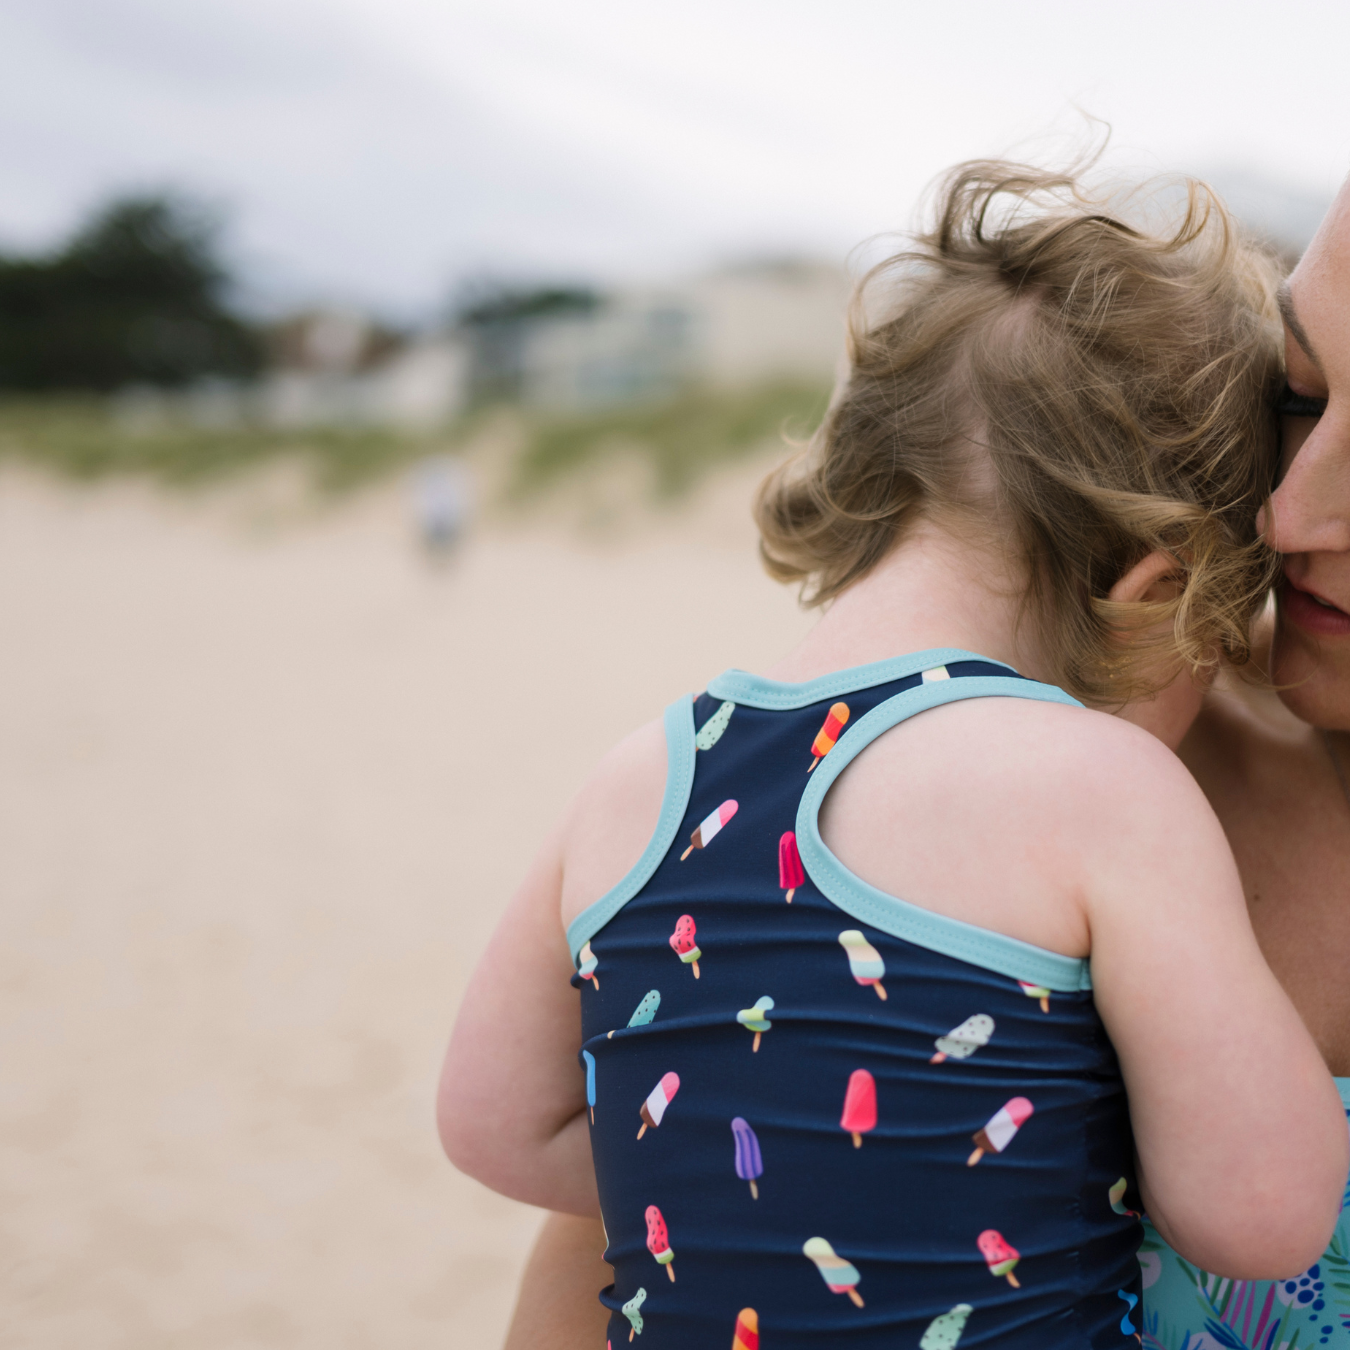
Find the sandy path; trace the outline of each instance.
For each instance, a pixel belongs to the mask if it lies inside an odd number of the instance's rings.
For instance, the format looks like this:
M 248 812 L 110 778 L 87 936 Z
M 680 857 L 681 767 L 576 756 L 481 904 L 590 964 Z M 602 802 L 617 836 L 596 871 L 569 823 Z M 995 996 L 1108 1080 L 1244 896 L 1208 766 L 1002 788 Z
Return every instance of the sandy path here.
M 689 508 L 601 545 L 554 526 L 484 525 L 448 570 L 430 568 L 413 547 L 399 493 L 390 487 L 305 518 L 249 488 L 184 500 L 130 485 L 79 490 L 8 470 L 0 478 L 0 1283 L 5 1345 L 82 1350 L 237 1347 L 490 1347 L 498 1343 L 538 1215 L 456 1175 L 438 1152 L 431 1101 L 443 1043 L 470 966 L 536 841 L 602 748 L 725 665 L 762 666 L 806 627 L 791 598 L 759 574 L 746 509 L 753 469 L 714 483 Z

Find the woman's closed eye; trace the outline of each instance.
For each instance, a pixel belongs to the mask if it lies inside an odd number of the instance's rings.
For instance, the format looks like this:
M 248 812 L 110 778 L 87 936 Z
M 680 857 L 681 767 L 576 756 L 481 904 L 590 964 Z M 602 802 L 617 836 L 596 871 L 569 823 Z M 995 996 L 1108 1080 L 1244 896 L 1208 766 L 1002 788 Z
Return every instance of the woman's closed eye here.
M 1327 399 L 1314 397 L 1297 393 L 1287 383 L 1275 404 L 1276 413 L 1283 416 L 1318 418 L 1326 411 Z

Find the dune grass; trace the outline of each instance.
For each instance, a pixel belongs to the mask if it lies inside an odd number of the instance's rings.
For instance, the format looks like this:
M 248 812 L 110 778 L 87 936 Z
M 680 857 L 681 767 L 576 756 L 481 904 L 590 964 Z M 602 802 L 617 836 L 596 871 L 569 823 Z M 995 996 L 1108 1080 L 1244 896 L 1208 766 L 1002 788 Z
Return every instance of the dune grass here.
M 141 425 L 117 413 L 113 402 L 93 397 L 0 398 L 0 459 L 21 459 L 80 480 L 120 475 L 148 476 L 169 485 L 188 487 L 288 457 L 309 461 L 320 490 L 342 491 L 396 472 L 426 454 L 452 452 L 494 440 L 483 432 L 505 413 L 519 434 L 498 438 L 513 445 L 507 492 L 517 501 L 534 497 L 578 470 L 619 452 L 649 457 L 658 495 L 679 495 L 713 466 L 738 457 L 784 434 L 807 435 L 826 408 L 828 388 L 804 383 L 782 382 L 736 391 L 692 390 L 664 402 L 632 405 L 580 415 L 545 414 L 516 409 L 481 409 L 435 432 L 417 433 L 361 425 L 284 430 L 245 425 L 210 428 L 173 420 Z

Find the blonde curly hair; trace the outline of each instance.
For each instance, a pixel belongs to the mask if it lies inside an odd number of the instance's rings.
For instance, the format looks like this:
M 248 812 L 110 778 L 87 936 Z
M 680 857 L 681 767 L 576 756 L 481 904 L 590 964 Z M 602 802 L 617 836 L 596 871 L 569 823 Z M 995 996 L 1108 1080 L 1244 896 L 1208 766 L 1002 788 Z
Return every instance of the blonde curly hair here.
M 849 372 L 812 442 L 764 481 L 755 504 L 764 564 L 775 579 L 802 582 L 805 603 L 823 604 L 869 572 L 922 514 L 939 513 L 1006 530 L 1031 579 L 1027 605 L 1039 618 L 1054 680 L 1083 701 L 1111 704 L 1152 691 L 1141 672 L 1163 647 L 1192 669 L 1250 660 L 1249 627 L 1273 580 L 1277 559 L 1259 540 L 1255 520 L 1273 485 L 1278 450 L 1273 403 L 1282 379 L 1282 349 L 1275 295 L 1280 275 L 1272 256 L 1241 236 L 1219 198 L 1204 185 L 1187 179 L 1171 227 L 1153 233 L 1130 224 L 1073 178 L 1001 161 L 959 164 L 941 183 L 933 226 L 863 278 L 849 313 Z M 1158 548 L 1178 559 L 1181 579 L 1175 599 L 1162 604 L 1114 605 L 1107 592 L 1134 563 Z M 1164 639 L 1140 637 L 1170 618 Z

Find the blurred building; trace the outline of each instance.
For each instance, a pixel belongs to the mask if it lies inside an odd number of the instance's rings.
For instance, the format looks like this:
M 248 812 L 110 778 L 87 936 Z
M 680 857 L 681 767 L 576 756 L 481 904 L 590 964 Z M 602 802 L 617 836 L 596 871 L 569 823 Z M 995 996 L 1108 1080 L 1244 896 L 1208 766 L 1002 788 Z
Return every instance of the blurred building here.
M 461 327 L 472 353 L 470 383 L 476 399 L 507 398 L 535 408 L 564 411 L 591 409 L 671 396 L 689 385 L 730 388 L 777 380 L 828 381 L 836 371 L 844 350 L 844 316 L 849 287 L 843 270 L 815 262 L 777 261 L 736 266 L 678 284 L 621 290 L 583 304 L 577 291 L 574 304 L 532 307 L 525 296 Z

